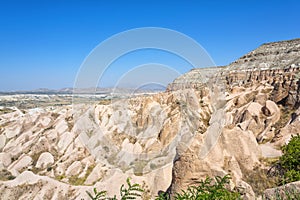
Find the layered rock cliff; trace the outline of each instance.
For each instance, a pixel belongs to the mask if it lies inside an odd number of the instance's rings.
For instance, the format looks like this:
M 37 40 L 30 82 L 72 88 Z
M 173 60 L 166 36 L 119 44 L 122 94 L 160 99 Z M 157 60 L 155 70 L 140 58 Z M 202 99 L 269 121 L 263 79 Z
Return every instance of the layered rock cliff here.
M 300 57 L 299 59 L 300 51 L 300 39 L 291 40 L 276 42 L 267 43 L 262 45 L 258 48 L 246 54 L 236 61 L 232 63 L 228 66 L 229 68 L 246 69 L 268 69 L 277 68 L 281 69 L 292 66 L 294 64 L 300 63 Z
M 208 69 L 194 69 L 186 74 L 178 78 L 167 87 L 169 91 L 190 87 L 200 91 L 204 88 L 210 88 L 208 95 L 214 93 L 214 88 L 219 88 L 225 95 L 226 103 L 224 104 L 225 114 L 216 120 L 226 117 L 226 122 L 219 136 L 215 141 L 215 145 L 209 152 L 206 157 L 201 157 L 201 146 L 206 146 L 206 142 L 200 143 L 198 138 L 188 151 L 182 154 L 179 159 L 174 162 L 173 175 L 173 181 L 170 189 L 171 193 L 175 193 L 188 186 L 195 184 L 200 177 L 204 178 L 207 174 L 211 175 L 224 175 L 229 172 L 233 175 L 236 186 L 240 185 L 247 190 L 247 198 L 254 199 L 254 194 L 251 189 L 258 190 L 248 185 L 246 172 L 258 167 L 262 168 L 266 167 L 260 160 L 267 158 L 280 156 L 281 152 L 278 150 L 283 144 L 287 143 L 291 135 L 299 133 L 296 127 L 299 127 L 299 101 L 299 96 L 300 92 L 299 87 L 300 64 L 299 60 L 300 56 L 300 39 L 295 40 L 264 44 L 257 49 L 247 54 L 228 66 Z M 210 77 L 209 81 L 203 81 L 195 84 L 195 76 L 200 80 L 208 74 Z M 212 133 L 206 132 L 203 137 L 208 137 Z M 206 73 L 211 70 L 214 73 Z

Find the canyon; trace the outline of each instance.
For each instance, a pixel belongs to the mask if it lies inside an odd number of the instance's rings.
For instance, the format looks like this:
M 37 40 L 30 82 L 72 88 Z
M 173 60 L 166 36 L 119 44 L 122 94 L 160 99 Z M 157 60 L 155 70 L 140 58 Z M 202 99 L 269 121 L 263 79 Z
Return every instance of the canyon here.
M 86 192 L 95 189 L 107 191 L 109 195 L 118 194 L 120 185 L 124 184 L 130 176 L 133 182 L 141 184 L 146 191 L 143 199 L 152 199 L 161 191 L 174 194 L 208 176 L 223 176 L 229 173 L 232 178 L 229 186 L 239 189 L 244 199 L 255 199 L 274 186 L 266 182 L 262 188 L 253 180 L 255 175 L 260 176 L 270 168 L 270 161 L 282 155 L 280 148 L 290 140 L 291 136 L 300 132 L 300 39 L 286 41 L 267 43 L 252 51 L 227 66 L 204 68 L 196 68 L 179 77 L 169 84 L 165 92 L 135 95 L 125 98 L 102 101 L 98 99 L 70 104 L 40 106 L 36 108 L 29 107 L 3 106 L 0 110 L 0 199 L 88 199 Z

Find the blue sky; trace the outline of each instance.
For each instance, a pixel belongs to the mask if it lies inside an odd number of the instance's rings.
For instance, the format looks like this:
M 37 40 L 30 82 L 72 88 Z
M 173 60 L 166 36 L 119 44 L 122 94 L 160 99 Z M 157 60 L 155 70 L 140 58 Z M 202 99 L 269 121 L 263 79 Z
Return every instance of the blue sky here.
M 267 42 L 297 38 L 300 38 L 300 2 L 296 0 L 274 1 L 252 0 L 237 1 L 232 0 L 224 1 L 198 1 L 194 0 L 186 1 L 140 1 L 127 0 L 129 1 L 83 0 L 41 0 L 37 1 L 29 0 L 23 1 L 7 0 L 0 2 L 0 71 L 1 75 L 0 86 L 0 91 L 21 90 L 40 88 L 55 88 L 72 87 L 78 70 L 84 59 L 99 43 L 113 35 L 126 30 L 141 27 L 162 27 L 176 30 L 193 38 L 206 49 L 217 65 L 226 65 L 263 43 Z M 188 67 L 181 71 L 180 66 L 185 65 L 185 62 L 165 53 L 160 54 L 153 51 L 148 51 L 129 57 L 133 60 L 138 59 L 139 63 L 156 62 L 164 64 L 177 63 L 179 72 L 183 73 Z M 107 87 L 113 85 L 119 71 L 116 66 L 100 86 Z M 130 62 L 123 63 L 125 68 Z

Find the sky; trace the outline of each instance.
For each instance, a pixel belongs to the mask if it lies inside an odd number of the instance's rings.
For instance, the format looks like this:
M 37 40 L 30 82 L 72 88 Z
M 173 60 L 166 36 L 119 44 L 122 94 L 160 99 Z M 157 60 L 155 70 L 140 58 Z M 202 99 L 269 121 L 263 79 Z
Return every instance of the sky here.
M 73 86 L 81 65 L 93 49 L 102 42 L 114 35 L 127 30 L 145 27 L 160 27 L 175 30 L 192 38 L 200 44 L 209 54 L 216 65 L 226 65 L 262 44 L 268 42 L 300 38 L 300 2 L 296 0 L 245 0 L 241 1 L 235 0 L 220 1 L 206 0 L 201 1 L 191 0 L 186 1 L 130 0 L 125 1 L 105 0 L 22 0 L 0 0 L 0 91 L 29 90 L 40 88 L 56 89 Z M 184 73 L 192 67 L 184 60 L 175 55 L 165 52 L 154 50 L 147 50 L 139 52 L 134 52 L 117 60 L 107 73 L 99 82 L 99 87 L 111 87 L 131 68 L 144 63 L 158 63 L 171 66 L 180 73 Z

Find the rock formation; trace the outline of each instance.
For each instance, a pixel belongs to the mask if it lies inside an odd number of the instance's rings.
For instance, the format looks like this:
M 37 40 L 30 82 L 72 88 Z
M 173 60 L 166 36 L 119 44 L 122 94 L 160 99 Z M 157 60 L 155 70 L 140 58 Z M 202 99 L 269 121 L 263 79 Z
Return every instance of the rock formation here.
M 294 40 L 265 44 L 226 67 L 212 68 L 214 72 L 210 77 L 210 81 L 216 84 L 214 87 L 220 87 L 226 95 L 226 103 L 224 107 L 226 112 L 226 123 L 215 145 L 206 157 L 202 158 L 199 155 L 201 151 L 200 146 L 207 145 L 197 138 L 195 144 L 178 159 L 174 162 L 173 175 L 173 181 L 170 189 L 172 193 L 178 192 L 183 188 L 197 183 L 199 177 L 204 178 L 208 175 L 224 175 L 230 171 L 233 176 L 233 180 L 236 186 L 241 185 L 248 190 L 245 198 L 253 199 L 254 195 L 249 186 L 243 179 L 243 171 L 253 169 L 257 166 L 261 166 L 260 158 L 278 157 L 282 153 L 278 150 L 283 144 L 287 143 L 291 135 L 299 133 L 296 129 L 299 121 L 299 96 L 300 48 L 300 39 Z M 195 69 L 176 79 L 168 88 L 169 91 L 190 87 L 196 89 L 207 87 L 212 88 L 212 85 L 208 82 L 203 82 L 194 84 L 195 77 L 202 78 L 207 69 Z M 227 85 L 224 91 L 222 84 Z M 212 133 L 206 132 L 203 136 L 208 135 Z
M 300 126 L 299 98 L 300 39 L 265 44 L 227 66 L 214 68 L 194 69 L 178 78 L 169 85 L 166 92 L 117 100 L 105 105 L 98 103 L 91 105 L 79 104 L 20 110 L 16 108 L 12 111 L 0 115 L 0 166 L 1 172 L 0 199 L 87 199 L 85 191 L 90 191 L 95 187 L 99 190 L 107 190 L 110 195 L 118 194 L 120 185 L 124 183 L 127 177 L 131 177 L 133 181 L 145 185 L 153 198 L 160 190 L 175 193 L 191 185 L 196 184 L 197 180 L 210 176 L 230 174 L 232 177 L 231 186 L 243 189 L 245 199 L 255 199 L 254 187 L 246 181 L 246 173 L 258 167 L 264 168 L 263 159 L 273 158 L 281 155 L 279 147 L 288 142 L 292 134 L 296 134 Z

